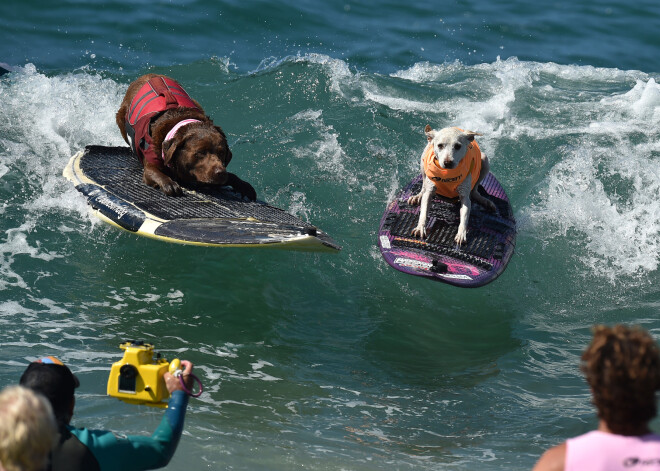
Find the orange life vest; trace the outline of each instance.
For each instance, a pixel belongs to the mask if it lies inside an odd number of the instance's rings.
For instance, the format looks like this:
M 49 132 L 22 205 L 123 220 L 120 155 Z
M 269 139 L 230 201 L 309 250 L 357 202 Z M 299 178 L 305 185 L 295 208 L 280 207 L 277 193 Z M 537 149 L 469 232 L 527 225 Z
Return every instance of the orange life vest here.
M 433 146 L 429 143 L 423 153 L 423 161 L 426 176 L 433 181 L 436 187 L 436 193 L 449 198 L 454 198 L 458 197 L 457 187 L 464 181 L 469 174 L 472 174 L 471 189 L 475 188 L 481 169 L 481 151 L 475 139 L 468 146 L 466 154 L 456 167 L 452 169 L 444 169 L 440 167 L 433 151 Z

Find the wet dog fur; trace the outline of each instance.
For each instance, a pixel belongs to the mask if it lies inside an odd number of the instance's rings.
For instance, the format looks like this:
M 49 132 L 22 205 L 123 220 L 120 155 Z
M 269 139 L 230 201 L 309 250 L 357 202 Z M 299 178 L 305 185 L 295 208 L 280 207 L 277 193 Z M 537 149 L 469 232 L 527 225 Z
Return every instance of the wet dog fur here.
M 171 196 L 183 194 L 178 182 L 189 184 L 216 185 L 221 186 L 228 185 L 252 201 L 256 200 L 256 192 L 252 186 L 235 175 L 227 172 L 226 168 L 232 158 L 225 134 L 204 112 L 200 104 L 193 100 L 199 109 L 179 107 L 168 110 L 153 119 L 150 125 L 150 131 L 156 155 L 164 154 L 164 166 L 144 161 L 143 183 L 161 190 L 164 193 Z M 116 123 L 125 141 L 129 143 L 125 125 L 127 112 L 134 97 L 143 85 L 158 74 L 145 74 L 130 84 L 116 116 Z M 179 129 L 171 140 L 164 141 L 166 135 L 176 124 L 185 119 L 195 119 L 201 122 L 188 124 Z

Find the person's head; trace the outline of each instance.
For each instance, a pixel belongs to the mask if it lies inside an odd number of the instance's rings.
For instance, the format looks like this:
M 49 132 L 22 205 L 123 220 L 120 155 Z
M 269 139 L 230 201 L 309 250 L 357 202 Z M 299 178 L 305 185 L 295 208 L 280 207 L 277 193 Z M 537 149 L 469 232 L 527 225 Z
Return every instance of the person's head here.
M 79 382 L 76 376 L 72 373 L 68 367 L 55 357 L 46 357 L 31 363 L 20 378 L 20 385 L 31 389 L 43 395 L 49 400 L 54 412 L 57 421 L 62 424 L 68 424 L 73 413 L 74 397 L 74 390 L 79 386 Z
M 0 467 L 8 471 L 39 471 L 45 469 L 50 451 L 56 443 L 57 428 L 51 406 L 45 398 L 27 388 L 19 386 L 11 386 L 4 389 L 0 394 Z
M 656 343 L 647 332 L 637 327 L 630 328 L 622 325 L 612 327 L 602 326 L 594 327 L 594 336 L 591 343 L 583 353 L 581 368 L 592 391 L 594 403 L 597 409 L 599 418 L 604 420 L 610 430 L 614 433 L 623 435 L 632 434 L 648 423 L 657 414 L 656 401 L 656 391 L 660 389 L 660 352 Z

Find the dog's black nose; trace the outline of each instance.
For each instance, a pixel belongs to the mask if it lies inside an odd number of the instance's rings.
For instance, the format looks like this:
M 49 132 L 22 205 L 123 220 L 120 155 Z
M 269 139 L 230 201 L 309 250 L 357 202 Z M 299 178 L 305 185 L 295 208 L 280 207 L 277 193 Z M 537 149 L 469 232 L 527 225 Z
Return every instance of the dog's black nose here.
M 228 175 L 225 169 L 218 168 L 213 170 L 212 181 L 218 184 L 224 185 L 228 179 Z

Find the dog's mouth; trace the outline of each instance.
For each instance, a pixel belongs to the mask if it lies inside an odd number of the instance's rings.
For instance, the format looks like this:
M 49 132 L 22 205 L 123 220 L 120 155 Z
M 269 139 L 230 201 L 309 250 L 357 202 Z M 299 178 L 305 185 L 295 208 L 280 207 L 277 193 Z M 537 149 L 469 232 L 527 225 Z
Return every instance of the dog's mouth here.
M 223 173 L 214 176 L 212 180 L 213 180 L 213 184 L 220 185 L 224 185 L 227 183 L 228 179 L 229 176 L 227 172 L 223 172 Z
M 207 182 L 196 180 L 189 182 L 186 185 L 192 189 L 196 189 L 208 191 L 217 189 L 226 185 L 228 181 L 218 182 Z
M 226 184 L 229 178 L 229 175 L 224 168 L 214 168 L 212 169 L 196 169 L 190 172 L 183 174 L 182 177 L 189 182 L 204 185 L 219 185 L 221 186 Z
M 221 186 L 226 184 L 229 176 L 227 172 L 220 172 L 210 175 L 205 175 L 197 179 L 197 183 L 204 185 L 217 185 Z

